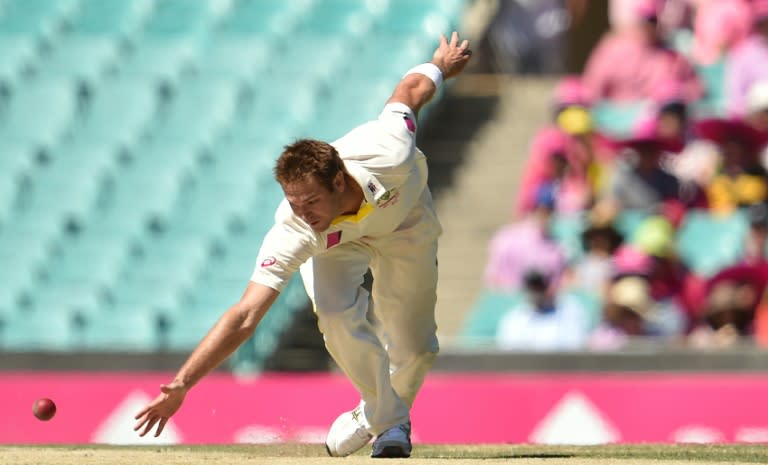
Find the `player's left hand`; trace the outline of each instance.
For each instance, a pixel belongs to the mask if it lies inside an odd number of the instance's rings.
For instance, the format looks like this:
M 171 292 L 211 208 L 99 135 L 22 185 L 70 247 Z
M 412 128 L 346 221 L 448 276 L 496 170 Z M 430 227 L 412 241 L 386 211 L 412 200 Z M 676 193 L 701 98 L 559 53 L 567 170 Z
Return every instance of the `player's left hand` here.
M 160 435 L 171 416 L 175 414 L 181 406 L 188 391 L 180 381 L 174 381 L 168 384 L 160 386 L 161 393 L 135 416 L 137 422 L 134 427 L 134 431 L 144 430 L 139 432 L 139 435 L 143 437 L 157 425 L 156 431 L 154 435 L 156 438 Z
M 469 41 L 465 39 L 461 43 L 458 33 L 454 31 L 449 42 L 445 36 L 441 34 L 440 43 L 433 55 L 432 63 L 436 65 L 442 72 L 444 80 L 453 77 L 462 72 L 471 57 L 471 51 L 469 48 Z

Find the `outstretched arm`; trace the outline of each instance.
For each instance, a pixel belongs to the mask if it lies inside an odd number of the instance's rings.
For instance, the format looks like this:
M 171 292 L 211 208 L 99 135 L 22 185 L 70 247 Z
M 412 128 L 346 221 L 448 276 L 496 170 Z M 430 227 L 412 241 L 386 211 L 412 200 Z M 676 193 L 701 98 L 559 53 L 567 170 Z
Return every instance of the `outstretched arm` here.
M 432 61 L 412 68 L 403 78 L 397 86 L 387 103 L 401 103 L 406 105 L 416 114 L 432 98 L 440 83 L 461 73 L 471 57 L 468 40 L 461 41 L 457 32 L 452 32 L 450 42 L 441 34 L 440 43 L 433 55 Z
M 137 421 L 134 430 L 142 430 L 139 435 L 144 436 L 157 425 L 155 436 L 159 436 L 168 420 L 180 407 L 188 391 L 203 377 L 220 364 L 253 334 L 259 322 L 278 296 L 279 292 L 271 288 L 254 282 L 250 282 L 239 302 L 228 309 L 194 350 L 170 384 L 160 386 L 161 394 L 151 402 L 134 417 Z

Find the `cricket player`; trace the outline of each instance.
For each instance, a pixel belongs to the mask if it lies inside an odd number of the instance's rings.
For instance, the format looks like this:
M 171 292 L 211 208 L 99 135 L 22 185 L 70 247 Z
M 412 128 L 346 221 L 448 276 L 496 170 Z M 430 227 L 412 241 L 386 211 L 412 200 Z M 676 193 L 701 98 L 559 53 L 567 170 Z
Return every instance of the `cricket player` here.
M 135 429 L 142 437 L 155 428 L 158 437 L 169 419 L 180 407 L 189 390 L 249 338 L 294 272 L 299 271 L 312 302 L 329 352 L 360 393 L 359 404 L 333 421 L 325 443 L 330 456 L 347 456 L 364 447 L 375 437 L 371 457 L 410 457 L 411 449 L 409 411 L 438 350 L 434 312 L 437 276 L 437 240 L 441 230 L 427 185 L 427 166 L 424 154 L 414 145 L 418 114 L 444 80 L 460 74 L 470 58 L 469 43 L 454 32 L 449 40 L 442 36 L 431 62 L 417 65 L 403 76 L 378 119 L 361 125 L 331 144 L 315 140 L 300 140 L 287 146 L 276 162 L 275 175 L 286 196 L 275 214 L 275 224 L 264 238 L 250 282 L 239 302 L 228 309 L 199 344 L 171 382 L 160 387 L 161 393 L 136 415 Z M 362 287 L 364 275 L 369 268 L 374 277 L 371 295 Z

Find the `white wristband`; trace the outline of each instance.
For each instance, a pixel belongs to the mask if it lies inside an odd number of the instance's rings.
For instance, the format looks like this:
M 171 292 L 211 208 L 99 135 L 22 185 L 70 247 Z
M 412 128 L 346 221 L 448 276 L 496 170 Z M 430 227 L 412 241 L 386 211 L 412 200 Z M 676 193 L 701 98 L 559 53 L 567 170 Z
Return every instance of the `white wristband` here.
M 443 76 L 441 71 L 438 66 L 432 63 L 422 63 L 412 68 L 405 73 L 404 77 L 410 74 L 421 74 L 427 77 L 432 80 L 436 87 L 439 88 L 443 80 Z

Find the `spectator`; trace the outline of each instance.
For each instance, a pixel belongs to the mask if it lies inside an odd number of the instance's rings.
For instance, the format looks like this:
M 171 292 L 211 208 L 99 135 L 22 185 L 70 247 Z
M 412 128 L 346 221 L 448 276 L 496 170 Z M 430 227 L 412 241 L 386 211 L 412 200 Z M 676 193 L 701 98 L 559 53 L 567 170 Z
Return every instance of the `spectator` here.
M 692 59 L 698 64 L 706 66 L 715 64 L 724 59 L 729 50 L 738 44 L 750 34 L 752 27 L 752 11 L 749 2 L 744 0 L 717 0 L 703 2 L 697 9 L 694 22 L 694 40 L 692 54 Z
M 768 263 L 766 259 L 766 253 L 768 242 L 768 204 L 764 203 L 752 205 L 748 211 L 748 217 L 750 226 L 745 239 L 744 248 L 744 254 L 742 260 L 743 264 L 759 264 Z
M 750 35 L 731 51 L 727 61 L 725 78 L 726 94 L 728 105 L 728 111 L 731 116 L 743 116 L 745 111 L 746 95 L 753 84 L 759 81 L 768 79 L 768 0 L 752 0 L 752 15 L 753 27 Z
M 614 273 L 613 255 L 622 243 L 624 237 L 613 227 L 610 217 L 604 215 L 597 209 L 593 209 L 589 214 L 590 221 L 588 226 L 583 232 L 581 236 L 583 248 L 585 252 L 584 256 L 578 259 L 569 269 L 565 281 L 560 288 L 575 288 L 589 291 L 601 296 Z
M 762 202 L 768 198 L 768 172 L 760 163 L 759 154 L 761 147 L 765 145 L 766 135 L 762 134 L 741 120 L 727 119 L 708 119 L 697 122 L 696 129 L 700 137 L 714 142 L 718 147 L 721 158 L 720 169 L 707 188 L 707 199 L 710 209 L 716 213 L 727 214 L 736 208 Z
M 751 87 L 746 97 L 746 110 L 745 121 L 756 130 L 764 134 L 768 134 L 768 79 L 756 82 Z M 764 166 L 768 167 L 767 163 L 763 162 Z
M 538 131 L 533 140 L 521 182 L 515 209 L 518 216 L 532 210 L 537 191 L 544 184 L 554 184 L 558 191 L 556 206 L 557 212 L 572 212 L 582 210 L 591 204 L 595 192 L 601 188 L 605 180 L 605 163 L 613 157 L 609 147 L 599 135 L 594 133 L 589 108 L 591 98 L 578 77 L 563 78 L 555 89 L 552 105 L 553 113 L 553 124 Z
M 650 286 L 647 280 L 640 276 L 626 276 L 618 279 L 610 286 L 604 306 L 602 322 L 590 334 L 588 344 L 589 348 L 595 350 L 613 350 L 618 349 L 627 344 L 632 338 L 655 335 L 651 324 L 656 318 L 655 304 L 650 294 Z
M 682 201 L 680 184 L 676 177 L 663 169 L 660 163 L 667 147 L 667 143 L 657 135 L 655 127 L 639 128 L 634 137 L 621 142 L 622 146 L 627 147 L 630 151 L 624 159 L 617 162 L 607 194 L 609 200 L 617 205 L 619 209 L 643 209 L 654 211 L 661 207 L 662 202 L 675 201 Z
M 556 297 L 552 276 L 533 270 L 525 273 L 524 282 L 525 300 L 517 306 L 512 308 L 501 318 L 497 333 L 497 344 L 500 349 L 522 351 L 558 351 L 577 350 L 583 348 L 590 329 L 587 311 L 577 300 L 571 297 Z
M 523 274 L 530 269 L 536 269 L 556 279 L 562 274 L 566 261 L 565 254 L 562 248 L 550 235 L 550 224 L 555 204 L 551 191 L 542 190 L 536 200 L 536 209 L 519 221 L 502 227 L 492 238 L 489 248 L 489 257 L 485 272 L 486 287 L 494 289 L 515 290 L 520 289 L 523 283 Z
M 666 79 L 673 79 L 681 85 L 683 96 L 688 101 L 693 101 L 703 96 L 703 87 L 696 75 L 694 69 L 685 57 L 665 46 L 660 36 L 658 26 L 658 5 L 652 0 L 638 2 L 630 9 L 634 15 L 634 20 L 620 26 L 603 38 L 595 49 L 587 62 L 584 74 L 585 84 L 595 98 L 616 101 L 638 101 L 652 98 L 653 93 Z
M 690 345 L 701 348 L 727 347 L 735 345 L 753 333 L 753 326 L 755 315 L 755 304 L 759 296 L 758 291 L 751 282 L 729 281 L 722 281 L 715 285 L 708 294 L 705 308 L 699 324 L 689 336 Z
M 677 257 L 674 248 L 676 231 L 670 221 L 661 216 L 652 216 L 645 219 L 636 229 L 631 239 L 631 243 L 640 252 L 650 257 L 651 263 L 646 276 L 650 285 L 650 293 L 657 306 L 657 315 L 655 331 L 666 336 L 672 336 L 680 334 L 688 329 L 690 317 L 695 311 L 693 307 L 692 296 L 698 286 L 698 278 L 692 275 Z

